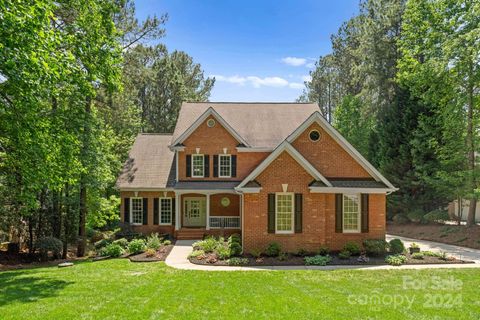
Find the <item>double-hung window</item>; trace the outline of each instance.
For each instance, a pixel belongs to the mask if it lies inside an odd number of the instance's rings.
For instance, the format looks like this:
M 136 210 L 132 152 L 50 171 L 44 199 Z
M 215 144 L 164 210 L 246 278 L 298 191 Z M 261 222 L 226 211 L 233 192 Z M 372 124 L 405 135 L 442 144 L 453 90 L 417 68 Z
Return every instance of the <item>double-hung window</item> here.
M 172 198 L 159 198 L 159 212 L 160 218 L 159 220 L 161 225 L 170 225 L 172 222 Z
M 276 201 L 275 229 L 276 233 L 284 233 L 286 234 L 294 232 L 294 193 L 276 193 L 275 199 Z
M 200 178 L 204 177 L 204 155 L 200 154 L 194 154 L 191 159 L 192 163 L 192 177 L 200 177 Z
M 143 198 L 135 197 L 136 198 L 131 198 L 130 203 L 130 220 L 132 224 L 143 224 Z
M 360 200 L 360 195 L 356 194 L 343 194 L 343 232 L 352 232 L 350 233 L 360 232 L 361 220 L 361 216 L 360 209 L 361 211 Z
M 230 178 L 231 176 L 231 155 L 220 154 L 218 158 L 219 176 L 221 178 Z

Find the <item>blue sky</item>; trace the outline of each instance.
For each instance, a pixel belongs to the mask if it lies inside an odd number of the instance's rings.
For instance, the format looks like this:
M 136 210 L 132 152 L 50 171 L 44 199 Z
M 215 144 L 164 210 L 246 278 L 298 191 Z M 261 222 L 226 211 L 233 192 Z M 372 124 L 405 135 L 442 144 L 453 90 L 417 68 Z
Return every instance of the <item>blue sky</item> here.
M 358 0 L 339 0 L 335 1 L 319 0 L 298 1 L 288 0 L 199 1 L 191 0 L 136 0 L 137 18 L 142 19 L 148 15 L 168 13 L 169 19 L 166 25 L 166 37 L 161 40 L 171 50 L 183 50 L 193 57 L 195 62 L 200 63 L 207 76 L 215 76 L 217 80 L 210 101 L 293 101 L 302 93 L 303 83 L 317 58 L 331 51 L 330 35 L 336 32 L 342 23 L 350 18 L 358 12 Z

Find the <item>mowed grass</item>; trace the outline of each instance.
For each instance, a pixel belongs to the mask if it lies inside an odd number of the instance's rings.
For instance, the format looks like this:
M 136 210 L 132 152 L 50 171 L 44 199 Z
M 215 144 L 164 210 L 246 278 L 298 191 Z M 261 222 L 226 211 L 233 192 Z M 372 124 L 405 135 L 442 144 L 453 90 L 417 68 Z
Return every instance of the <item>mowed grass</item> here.
M 72 267 L 62 269 L 55 267 L 4 272 L 0 273 L 0 319 L 323 319 L 480 319 L 480 269 L 385 270 L 289 271 L 211 272 L 178 270 L 167 267 L 164 263 L 133 263 L 125 259 L 117 259 L 108 261 L 79 263 Z

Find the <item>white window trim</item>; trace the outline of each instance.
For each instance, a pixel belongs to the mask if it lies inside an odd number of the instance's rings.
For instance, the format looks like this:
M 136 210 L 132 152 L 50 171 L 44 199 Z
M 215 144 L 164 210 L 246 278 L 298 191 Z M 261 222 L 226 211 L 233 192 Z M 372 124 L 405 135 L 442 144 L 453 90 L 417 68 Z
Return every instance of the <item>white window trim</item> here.
M 295 200 L 294 193 L 290 192 L 279 192 L 275 193 L 275 233 L 278 234 L 293 234 L 295 229 L 295 224 L 294 226 L 295 218 Z M 278 195 L 290 195 L 292 199 L 292 213 L 291 217 L 292 223 L 291 222 L 292 227 L 291 230 L 283 230 L 279 231 L 277 225 L 278 204 L 277 206 L 278 199 Z
M 130 224 L 133 225 L 143 225 L 143 209 L 144 211 L 143 204 L 143 198 L 141 197 L 131 197 L 130 200 L 130 208 L 129 212 L 130 218 Z M 142 222 L 140 223 L 134 223 L 133 220 L 133 211 L 132 213 L 133 205 L 133 199 L 139 199 L 141 200 L 142 214 Z
M 218 177 L 221 178 L 231 178 L 232 172 L 232 158 L 230 154 L 219 154 L 218 157 Z M 231 174 L 227 175 L 221 175 L 221 157 L 228 157 L 230 160 L 229 173 Z
M 192 154 L 191 161 L 191 177 L 194 178 L 204 178 L 205 174 L 205 158 L 203 154 Z M 200 157 L 201 155 L 202 161 L 202 175 L 195 175 L 194 164 L 194 158 L 196 157 Z
M 173 210 L 173 206 L 172 197 L 161 197 L 159 198 L 158 199 L 158 219 L 159 225 L 171 225 L 172 223 Z M 167 223 L 163 223 L 161 222 L 162 212 L 161 199 L 168 199 L 170 202 L 170 221 Z
M 345 233 L 361 233 L 361 195 L 359 194 L 349 194 L 346 193 L 342 194 L 342 232 Z M 358 202 L 358 213 L 357 218 L 358 222 L 357 225 L 357 229 L 345 229 L 344 225 L 345 219 L 344 210 L 344 206 L 345 200 L 344 202 L 344 197 L 349 195 L 353 195 L 357 196 Z

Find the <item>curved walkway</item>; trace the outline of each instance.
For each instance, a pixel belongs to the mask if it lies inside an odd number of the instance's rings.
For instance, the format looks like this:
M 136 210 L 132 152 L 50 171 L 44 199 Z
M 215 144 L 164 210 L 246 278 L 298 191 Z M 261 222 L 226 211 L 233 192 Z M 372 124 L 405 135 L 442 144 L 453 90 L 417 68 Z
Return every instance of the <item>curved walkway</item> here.
M 420 246 L 422 250 L 439 251 L 445 251 L 450 254 L 461 259 L 470 260 L 475 262 L 475 264 L 446 264 L 424 265 L 404 265 L 397 267 L 386 265 L 375 265 L 335 266 L 246 266 L 242 267 L 238 266 L 220 266 L 198 265 L 191 263 L 187 258 L 191 252 L 194 240 L 178 240 L 167 258 L 165 262 L 168 266 L 178 269 L 191 270 L 216 271 L 249 271 L 282 270 L 329 270 L 352 269 L 382 270 L 389 269 L 420 269 L 443 268 L 480 268 L 480 250 L 472 249 L 433 242 L 413 239 L 396 236 L 387 235 L 387 240 L 398 238 L 402 240 L 407 246 L 412 242 L 416 242 Z

